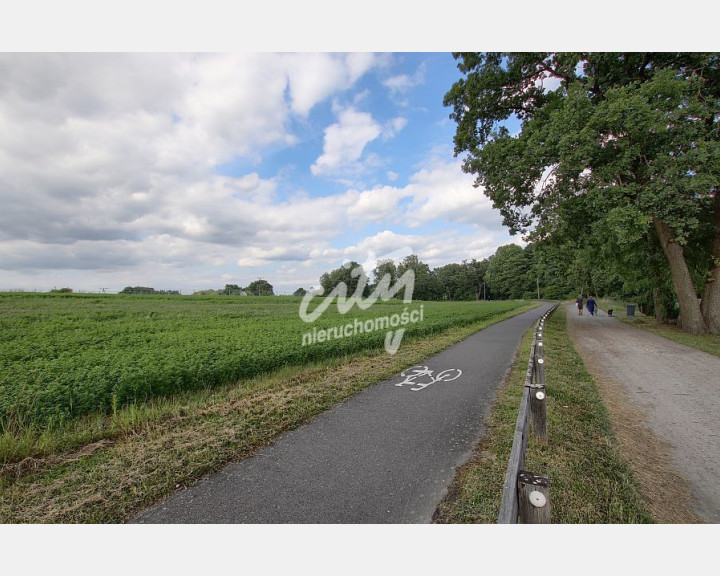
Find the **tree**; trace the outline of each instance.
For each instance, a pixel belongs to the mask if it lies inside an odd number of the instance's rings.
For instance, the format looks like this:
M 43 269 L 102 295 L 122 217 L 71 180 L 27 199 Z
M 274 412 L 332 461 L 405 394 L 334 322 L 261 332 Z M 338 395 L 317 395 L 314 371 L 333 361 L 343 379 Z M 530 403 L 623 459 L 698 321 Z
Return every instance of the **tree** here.
M 293 293 L 293 296 L 300 297 L 304 297 L 307 292 L 308 291 L 304 288 L 300 287 Z
M 249 286 L 244 290 L 249 294 L 256 296 L 273 296 L 274 294 L 273 286 L 267 281 L 261 278 L 257 279 L 249 284 Z
M 469 262 L 465 259 L 461 264 L 454 263 L 433 269 L 433 273 L 438 279 L 442 288 L 442 298 L 452 300 L 481 300 L 487 292 L 485 285 L 485 275 L 488 265 L 488 260 L 479 261 L 474 259 Z
M 474 299 L 475 296 L 473 287 L 469 284 L 467 271 L 463 265 L 454 263 L 433 269 L 433 273 L 437 278 L 441 286 L 442 292 L 442 299 L 451 300 L 465 300 Z
M 580 255 L 574 246 L 557 246 L 548 241 L 537 241 L 527 245 L 524 250 L 529 266 L 527 274 L 529 286 L 534 284 L 534 296 L 547 299 L 563 299 L 573 296 L 577 296 L 583 285 L 588 286 L 581 279 L 568 272 L 577 267 L 578 259 L 586 264 L 583 273 L 588 269 L 593 272 L 597 266 L 597 261 L 594 255 Z
M 443 289 L 441 284 L 436 275 L 432 273 L 428 265 L 420 261 L 417 255 L 410 255 L 403 259 L 397 266 L 397 274 L 400 278 L 407 270 L 412 269 L 415 275 L 415 280 L 413 294 L 413 299 L 418 300 L 438 300 L 442 298 Z
M 477 261 L 476 259 L 473 259 L 469 262 L 463 260 L 463 266 L 465 267 L 468 283 L 472 285 L 476 300 L 486 299 L 487 291 L 485 276 L 489 265 L 489 260 L 485 259 L 481 261 Z
M 377 262 L 373 272 L 375 283 L 379 282 L 386 274 L 390 274 L 391 284 L 392 286 L 398 278 L 398 274 L 397 267 L 393 261 L 389 259 L 383 260 Z
M 385 276 L 389 276 L 389 286 L 393 286 L 398 279 L 397 267 L 394 261 L 390 259 L 386 259 L 377 262 L 373 271 L 373 282 L 369 286 L 369 292 L 372 293 L 378 288 L 378 284 L 382 281 Z M 398 299 L 402 298 L 402 293 L 398 293 L 394 297 Z
M 463 170 L 476 175 L 476 182 L 493 201 L 513 233 L 526 232 L 528 239 L 547 238 L 561 232 L 581 246 L 589 228 L 619 208 L 644 225 L 642 237 L 651 237 L 660 248 L 679 303 L 681 328 L 693 333 L 720 332 L 720 134 L 717 109 L 720 98 L 720 55 L 697 53 L 484 53 L 456 54 L 463 77 L 445 95 L 445 104 L 454 108 L 451 116 L 457 123 L 455 154 L 467 153 Z M 702 308 L 698 302 L 692 262 L 702 260 Z M 523 123 L 519 135 L 512 135 L 503 124 L 513 116 Z
M 226 284 L 223 290 L 220 291 L 220 294 L 225 295 L 245 295 L 245 291 L 237 284 Z
M 141 294 L 143 295 L 154 294 L 156 293 L 155 289 L 151 287 L 137 286 L 133 287 L 127 286 L 119 293 L 124 294 Z
M 501 299 L 520 299 L 528 296 L 532 297 L 532 291 L 534 284 L 529 277 L 530 262 L 522 248 L 514 243 L 498 247 L 494 255 L 490 257 L 485 279 L 494 296 Z
M 320 282 L 326 296 L 340 283 L 344 283 L 347 288 L 346 296 L 349 298 L 354 294 L 360 282 L 364 282 L 364 287 L 361 291 L 361 296 L 365 297 L 369 295 L 368 278 L 362 266 L 356 262 L 351 261 L 338 268 L 323 274 L 320 278 Z

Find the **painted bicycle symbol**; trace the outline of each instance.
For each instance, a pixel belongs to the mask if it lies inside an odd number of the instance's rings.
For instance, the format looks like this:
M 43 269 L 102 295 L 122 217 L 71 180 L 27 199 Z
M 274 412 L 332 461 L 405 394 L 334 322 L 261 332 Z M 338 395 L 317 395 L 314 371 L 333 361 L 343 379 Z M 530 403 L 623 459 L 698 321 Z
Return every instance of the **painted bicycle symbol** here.
M 462 370 L 453 368 L 447 369 L 440 372 L 435 376 L 433 376 L 433 371 L 426 366 L 416 366 L 400 374 L 405 378 L 402 382 L 394 384 L 397 386 L 410 385 L 416 386 L 409 390 L 416 391 L 422 390 L 428 386 L 437 382 L 444 382 L 452 381 L 458 378 L 462 375 Z

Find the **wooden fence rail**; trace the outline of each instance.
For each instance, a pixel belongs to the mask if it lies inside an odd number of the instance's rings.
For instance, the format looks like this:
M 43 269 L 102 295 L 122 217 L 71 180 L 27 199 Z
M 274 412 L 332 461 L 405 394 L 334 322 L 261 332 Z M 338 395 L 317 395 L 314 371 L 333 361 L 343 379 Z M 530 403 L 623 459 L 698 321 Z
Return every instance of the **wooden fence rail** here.
M 536 325 L 526 375 L 524 388 L 519 410 L 498 519 L 498 523 L 506 524 L 523 523 L 550 523 L 549 477 L 525 470 L 525 459 L 530 429 L 536 438 L 544 441 L 547 435 L 546 428 L 546 402 L 544 344 L 543 337 L 546 319 L 556 310 L 557 303 L 539 319 Z

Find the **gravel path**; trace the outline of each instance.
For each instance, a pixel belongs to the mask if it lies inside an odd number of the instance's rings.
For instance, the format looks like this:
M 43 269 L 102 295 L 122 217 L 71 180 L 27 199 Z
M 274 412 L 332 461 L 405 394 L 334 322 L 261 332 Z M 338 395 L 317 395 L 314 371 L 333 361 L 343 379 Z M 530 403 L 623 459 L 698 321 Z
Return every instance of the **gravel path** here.
M 717 481 L 720 476 L 720 358 L 627 325 L 601 311 L 599 316 L 590 316 L 585 309 L 583 316 L 579 316 L 573 303 L 567 306 L 568 329 L 575 346 L 592 376 L 620 384 L 625 397 L 644 417 L 647 428 L 667 446 L 670 454 L 669 463 L 675 473 L 686 480 L 691 496 L 691 506 L 699 518 L 709 523 L 720 523 L 720 492 Z M 645 466 L 651 470 L 654 464 L 648 456 L 653 451 L 647 450 Z

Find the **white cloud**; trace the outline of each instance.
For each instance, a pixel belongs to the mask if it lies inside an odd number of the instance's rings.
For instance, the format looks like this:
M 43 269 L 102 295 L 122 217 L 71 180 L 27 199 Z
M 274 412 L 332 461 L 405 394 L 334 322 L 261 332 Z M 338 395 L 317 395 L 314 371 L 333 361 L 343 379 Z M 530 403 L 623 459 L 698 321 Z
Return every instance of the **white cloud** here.
M 345 201 L 347 205 L 346 215 L 351 221 L 355 220 L 379 222 L 393 217 L 397 218 L 400 212 L 399 202 L 409 195 L 408 190 L 387 186 L 386 186 L 360 192 L 352 190 L 345 194 Z
M 339 91 L 348 89 L 360 78 L 372 68 L 382 62 L 381 57 L 371 53 L 334 54 L 320 53 L 316 54 L 293 54 L 284 56 L 288 64 L 292 105 L 292 111 L 305 117 L 315 105 Z
M 408 121 L 405 117 L 396 117 L 387 122 L 386 123 L 383 129 L 383 139 L 389 139 L 393 138 L 407 125 Z
M 562 83 L 562 79 L 555 76 L 548 72 L 544 72 L 538 80 L 536 80 L 535 85 L 537 88 L 541 88 L 545 93 L 548 93 L 556 90 L 560 87 Z
M 0 54 L 0 288 L 49 287 L 48 283 L 96 288 L 100 285 L 152 284 L 159 288 L 217 288 L 219 278 L 241 283 L 277 270 L 289 287 L 339 265 L 343 257 L 366 260 L 410 245 L 435 262 L 483 247 L 466 237 L 424 235 L 423 226 L 434 221 L 480 224 L 479 238 L 493 237 L 501 227 L 487 200 L 455 162 L 430 157 L 404 187 L 395 185 L 401 174 L 368 145 L 380 138 L 393 138 L 407 125 L 407 117 L 395 116 L 383 124 L 356 107 L 334 108 L 338 121 L 325 129 L 323 153 L 310 168 L 315 175 L 350 180 L 382 166 L 391 185 L 351 186 L 336 194 L 283 196 L 283 175 L 268 177 L 256 166 L 235 177 L 217 175 L 216 166 L 242 158 L 250 167 L 270 150 L 297 144 L 293 121 L 307 122 L 312 109 L 354 87 L 367 72 L 388 63 L 387 57 L 368 54 L 126 54 Z M 398 93 L 422 79 L 421 68 L 413 76 L 385 83 Z M 345 100 L 367 103 L 373 95 L 363 92 Z M 408 236 L 392 231 L 412 226 L 419 234 Z M 356 241 L 369 228 L 386 230 Z
M 414 88 L 425 83 L 426 69 L 426 64 L 423 62 L 412 75 L 406 74 L 395 75 L 387 78 L 383 82 L 384 86 L 390 91 L 391 98 L 402 104 L 407 104 L 405 98 L 407 93 Z
M 64 162 L 55 168 L 76 172 L 83 170 L 103 171 L 113 179 L 124 169 L 137 173 L 183 173 L 206 170 L 240 155 L 257 159 L 266 145 L 293 145 L 297 138 L 288 130 L 290 113 L 306 115 L 312 108 L 334 94 L 348 89 L 375 65 L 379 65 L 382 59 L 372 54 L 229 54 L 0 54 L 0 155 L 8 161 L 43 162 Z
M 453 222 L 466 223 L 489 227 L 500 227 L 500 215 L 493 210 L 491 201 L 483 193 L 482 189 L 473 187 L 473 177 L 463 172 L 459 161 L 449 162 L 430 159 L 421 170 L 411 176 L 411 183 L 406 187 L 413 200 L 407 210 L 407 224 L 412 227 L 418 227 L 434 220 L 444 220 Z
M 277 246 L 265 248 L 256 246 L 250 246 L 243 250 L 243 255 L 238 259 L 237 264 L 241 266 L 253 267 L 262 266 L 268 263 L 268 261 L 278 261 L 282 262 L 293 261 L 300 261 L 306 259 L 307 255 L 306 251 L 301 248 L 303 247 L 290 245 L 288 246 Z
M 337 266 L 342 256 L 367 259 L 369 254 L 381 255 L 407 246 L 422 248 L 422 253 L 438 266 L 445 255 L 462 254 L 469 258 L 474 245 L 465 239 L 456 239 L 444 233 L 441 237 L 423 236 L 423 225 L 434 220 L 477 224 L 480 238 L 494 238 L 502 229 L 497 214 L 491 210 L 489 202 L 454 162 L 427 161 L 427 167 L 412 175 L 410 184 L 403 187 L 385 186 L 320 197 L 301 195 L 279 203 L 274 196 L 275 182 L 251 173 L 241 178 L 216 177 L 184 185 L 173 177 L 158 178 L 152 190 L 128 195 L 110 192 L 52 204 L 42 213 L 46 223 L 20 242 L 0 244 L 6 249 L 0 252 L 0 268 L 7 270 L 20 268 L 93 269 L 141 266 L 148 262 L 194 265 L 218 266 L 233 262 L 242 267 L 256 268 L 290 261 L 298 261 L 322 271 Z M 371 222 L 391 227 L 383 233 L 370 237 L 363 244 L 341 250 L 330 246 L 329 241 L 339 239 L 350 229 L 361 230 Z M 391 228 L 404 225 L 417 227 L 419 234 L 412 236 L 396 234 Z M 65 238 L 64 247 L 49 249 L 57 244 L 57 237 Z
M 361 170 L 360 159 L 367 144 L 381 136 L 382 130 L 370 113 L 357 111 L 351 107 L 338 113 L 338 122 L 325 129 L 323 153 L 310 168 L 314 175 L 329 175 L 349 173 L 353 174 Z
M 409 249 L 413 252 L 413 246 L 417 246 L 422 242 L 423 238 L 417 235 L 411 235 L 399 234 L 389 230 L 385 230 L 371 236 L 366 237 L 356 245 L 349 246 L 343 251 L 347 258 L 362 258 L 366 257 L 370 254 L 381 257 L 398 252 L 403 252 Z
M 272 201 L 276 183 L 252 173 L 236 180 L 213 175 L 213 167 L 241 155 L 256 160 L 267 146 L 289 146 L 297 139 L 288 129 L 293 106 L 305 113 L 331 94 L 347 89 L 382 59 L 373 55 L 199 54 L 89 54 L 1 54 L 0 59 L 0 188 L 4 209 L 0 214 L 0 239 L 31 239 L 46 243 L 120 239 L 133 241 L 156 232 L 221 239 L 235 235 L 252 221 L 256 203 Z M 331 70 L 320 87 L 312 87 L 314 70 Z M 221 235 L 218 229 L 230 223 L 234 229 Z M 228 206 L 212 206 L 225 201 Z
M 401 234 L 386 230 L 364 238 L 359 242 L 344 249 L 343 253 L 345 260 L 352 260 L 362 263 L 367 272 L 372 271 L 379 260 L 390 259 L 397 263 L 410 254 L 417 254 L 419 259 L 433 268 L 452 263 L 458 263 L 464 260 L 482 260 L 492 255 L 499 245 L 515 242 L 504 229 L 500 229 L 466 234 L 451 232 L 438 235 L 433 233 Z

